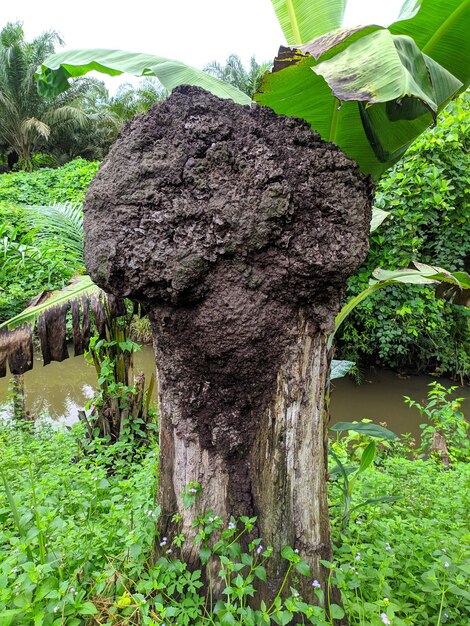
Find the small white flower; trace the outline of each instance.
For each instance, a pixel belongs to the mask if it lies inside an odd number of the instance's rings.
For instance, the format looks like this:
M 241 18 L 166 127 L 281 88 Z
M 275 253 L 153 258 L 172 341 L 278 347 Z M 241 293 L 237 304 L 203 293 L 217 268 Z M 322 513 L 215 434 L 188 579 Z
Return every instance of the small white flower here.
M 444 567 L 447 568 L 450 566 L 449 562 L 446 561 L 444 564 Z
M 59 608 L 57 605 L 56 607 L 54 607 L 53 611 L 55 614 L 58 610 Z
M 385 546 L 385 550 L 390 551 L 392 549 L 389 543 L 388 542 Z
M 171 548 L 170 548 L 166 550 L 167 555 L 168 554 L 172 554 L 172 552 L 173 552 Z
M 236 525 L 231 520 L 228 525 L 228 529 L 233 530 L 237 529 L 236 528 Z
M 317 589 L 320 589 L 321 587 L 321 585 L 318 580 L 315 579 L 312 583 L 312 586 Z
M 297 554 L 300 552 L 298 551 L 300 550 L 296 549 L 293 551 Z
M 296 598 L 298 598 L 300 595 L 298 591 L 293 591 L 292 596 Z
M 381 617 L 381 621 L 387 626 L 391 624 L 391 622 L 387 616 L 386 613 L 382 612 L 380 616 Z
M 257 547 L 256 552 L 259 556 L 263 550 L 264 549 L 262 545 L 261 544 Z

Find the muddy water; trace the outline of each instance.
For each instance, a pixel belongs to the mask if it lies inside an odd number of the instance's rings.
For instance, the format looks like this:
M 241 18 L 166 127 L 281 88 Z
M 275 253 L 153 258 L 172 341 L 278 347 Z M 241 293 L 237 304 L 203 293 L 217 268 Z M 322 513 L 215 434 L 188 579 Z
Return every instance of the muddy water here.
M 409 396 L 416 400 L 421 401 L 425 399 L 428 385 L 435 379 L 427 376 L 420 376 L 401 378 L 391 372 L 384 370 L 367 372 L 364 384 L 357 386 L 347 378 L 334 381 L 334 387 L 331 397 L 331 412 L 333 421 L 349 421 L 368 418 L 376 422 L 386 422 L 391 429 L 398 433 L 410 432 L 416 437 L 419 432 L 419 424 L 424 421 L 416 409 L 411 409 L 403 402 L 403 396 Z M 62 420 L 70 424 L 77 420 L 77 414 L 94 392 L 96 381 L 96 375 L 93 366 L 87 366 L 83 357 L 71 358 L 61 363 L 53 363 L 43 368 L 41 358 L 37 355 L 33 370 L 25 374 L 26 402 L 28 410 L 34 415 L 47 414 L 55 419 Z M 136 355 L 135 369 L 143 369 L 149 379 L 154 367 L 152 347 L 146 346 Z M 6 416 L 11 412 L 8 400 L 8 379 L 0 379 L 0 416 Z M 470 387 L 459 388 L 458 395 L 466 398 L 463 407 L 465 415 L 470 418 Z M 451 386 L 451 381 L 441 380 L 442 385 Z

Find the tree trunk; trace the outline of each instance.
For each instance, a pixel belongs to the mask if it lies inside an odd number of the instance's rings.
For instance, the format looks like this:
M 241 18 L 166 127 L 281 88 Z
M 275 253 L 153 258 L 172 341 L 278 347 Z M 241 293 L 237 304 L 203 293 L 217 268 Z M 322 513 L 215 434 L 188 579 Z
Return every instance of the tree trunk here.
M 125 127 L 89 189 L 85 204 L 85 260 L 91 276 L 107 292 L 136 299 L 150 311 L 159 381 L 160 445 L 159 503 L 162 511 L 161 531 L 169 543 L 177 529 L 171 517 L 178 512 L 186 538 L 184 557 L 191 566 L 199 566 L 197 549 L 192 546 L 194 509 L 184 510 L 181 493 L 191 481 L 202 485 L 198 506 L 228 520 L 229 516 L 258 516 L 258 535 L 275 549 L 266 596 L 278 585 L 285 567 L 278 550 L 289 544 L 311 565 L 313 576 L 326 585 L 319 559 L 330 557 L 331 547 L 326 495 L 326 425 L 324 421 L 324 390 L 327 374 L 326 337 L 333 327 L 346 282 L 366 256 L 373 185 L 335 145 L 326 143 L 301 120 L 279 116 L 265 107 L 243 107 L 188 86 L 175 89 L 169 98 Z M 313 599 L 311 580 L 301 589 L 306 600 Z
M 221 396 L 244 397 L 244 367 L 254 376 L 249 358 L 239 364 L 239 387 L 235 371 L 235 391 L 206 376 L 205 382 L 199 374 L 205 352 L 203 344 L 190 352 L 196 357 L 193 361 L 185 360 L 184 372 L 196 374 L 191 382 L 183 373 L 184 385 L 168 377 L 182 353 L 187 357 L 187 334 L 181 334 L 181 325 L 173 337 L 167 338 L 172 326 L 155 323 L 156 358 L 159 369 L 159 404 L 160 436 L 159 501 L 163 514 L 161 533 L 170 539 L 176 529 L 171 520 L 173 513 L 178 512 L 186 539 L 183 556 L 190 565 L 198 565 L 198 554 L 192 543 L 197 529 L 192 528 L 196 507 L 184 508 L 181 493 L 190 482 L 198 482 L 204 487 L 196 505 L 199 511 L 212 511 L 227 522 L 231 516 L 257 516 L 259 534 L 264 545 L 274 547 L 269 576 L 269 596 L 276 592 L 286 571 L 286 561 L 280 558 L 281 549 L 287 545 L 297 550 L 311 567 L 313 578 L 305 580 L 303 597 L 313 596 L 312 580 L 326 581 L 320 559 L 331 560 L 331 544 L 326 485 L 326 434 L 324 392 L 328 371 L 326 335 L 319 332 L 301 309 L 290 321 L 290 327 L 278 338 L 283 345 L 279 363 L 254 357 L 259 368 L 263 360 L 265 372 L 258 370 L 259 379 L 269 379 L 269 386 L 257 391 L 264 399 L 243 411 L 243 403 L 225 403 Z M 202 437 L 193 420 L 188 418 L 188 403 L 198 404 L 197 414 L 204 414 L 203 430 L 212 430 L 211 437 Z M 199 389 L 207 399 L 207 405 L 202 406 L 195 397 Z M 192 399 L 180 391 L 184 386 L 191 391 Z M 256 428 L 237 428 L 252 423 Z M 239 334 L 241 329 L 232 328 L 232 333 Z M 176 349 L 163 352 L 171 344 Z M 182 340 L 178 350 L 174 344 Z M 253 327 L 259 326 L 254 318 Z

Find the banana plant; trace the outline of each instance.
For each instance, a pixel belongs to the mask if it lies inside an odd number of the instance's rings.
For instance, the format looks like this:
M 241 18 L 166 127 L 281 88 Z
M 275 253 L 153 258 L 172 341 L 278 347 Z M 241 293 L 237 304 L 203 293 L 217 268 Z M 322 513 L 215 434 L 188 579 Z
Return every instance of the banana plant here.
M 451 272 L 440 267 L 414 262 L 412 267 L 396 270 L 385 270 L 381 268 L 374 270 L 368 287 L 346 303 L 336 317 L 334 329 L 328 340 L 328 348 L 332 349 L 335 336 L 341 325 L 352 311 L 364 300 L 376 292 L 392 284 L 405 284 L 426 285 L 436 287 L 436 295 L 452 301 L 456 304 L 470 306 L 470 275 L 465 272 Z
M 470 0 L 406 0 L 396 21 L 387 27 L 372 24 L 353 27 L 342 27 L 347 0 L 272 0 L 273 7 L 287 41 L 287 46 L 281 47 L 271 72 L 266 73 L 253 101 L 271 108 L 277 113 L 302 118 L 327 141 L 332 141 L 357 162 L 361 170 L 377 178 L 402 156 L 413 140 L 436 120 L 436 116 L 449 100 L 465 89 L 470 81 Z M 197 85 L 222 98 L 230 98 L 242 105 L 252 104 L 252 100 L 240 91 L 195 68 L 163 57 L 115 50 L 82 49 L 62 52 L 48 57 L 37 70 L 38 88 L 43 95 L 56 95 L 70 86 L 69 80 L 95 70 L 111 75 L 127 73 L 137 76 L 156 76 L 168 91 L 181 84 Z
M 355 486 L 359 477 L 363 473 L 373 464 L 376 454 L 376 439 L 387 440 L 395 440 L 399 437 L 388 429 L 374 423 L 362 422 L 341 422 L 331 426 L 330 430 L 337 433 L 353 431 L 373 438 L 362 452 L 358 466 L 345 466 L 331 445 L 329 450 L 337 465 L 328 471 L 330 480 L 341 480 L 343 512 L 341 518 L 341 530 L 344 531 L 353 512 L 370 505 L 394 502 L 402 498 L 398 496 L 385 495 L 364 500 L 353 506 L 352 503 Z

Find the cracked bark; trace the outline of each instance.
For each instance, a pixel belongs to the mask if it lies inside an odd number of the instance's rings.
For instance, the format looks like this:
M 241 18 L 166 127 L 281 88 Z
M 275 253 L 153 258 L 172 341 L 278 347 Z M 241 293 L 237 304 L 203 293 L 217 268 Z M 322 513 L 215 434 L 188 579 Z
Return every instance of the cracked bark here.
M 327 370 L 326 339 L 333 325 L 347 280 L 366 255 L 373 185 L 335 145 L 324 142 L 300 120 L 278 116 L 264 107 L 247 108 L 215 97 L 196 87 L 176 88 L 171 97 L 125 127 L 88 191 L 85 206 L 85 258 L 90 274 L 107 292 L 136 299 L 150 310 L 159 380 L 160 456 L 159 502 L 162 509 L 161 530 L 171 538 L 171 515 L 180 512 L 185 533 L 190 539 L 193 510 L 184 510 L 180 494 L 187 483 L 198 480 L 203 488 L 200 506 L 224 517 L 256 514 L 263 542 L 279 549 L 290 544 L 309 562 L 317 579 L 326 583 L 319 561 L 331 555 L 325 476 L 326 436 L 323 407 Z M 275 585 L 283 574 L 283 562 L 274 557 L 270 581 Z M 187 562 L 197 565 L 197 555 L 186 542 Z M 311 583 L 303 589 L 306 599 L 313 596 Z

